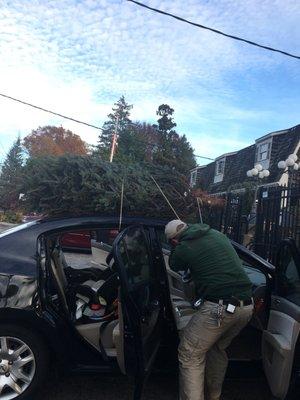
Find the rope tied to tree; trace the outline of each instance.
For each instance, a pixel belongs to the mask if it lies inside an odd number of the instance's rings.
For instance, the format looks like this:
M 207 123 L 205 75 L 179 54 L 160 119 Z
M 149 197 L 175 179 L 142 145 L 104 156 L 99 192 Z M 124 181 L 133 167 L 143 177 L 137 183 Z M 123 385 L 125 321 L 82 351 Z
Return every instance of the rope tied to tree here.
M 153 181 L 166 201 L 177 218 L 177 219 L 181 219 L 180 218 L 177 213 L 176 211 L 168 199 L 159 185 L 152 175 L 150 175 L 150 177 Z
M 202 214 L 201 210 L 200 201 L 199 197 L 196 197 L 197 204 L 198 208 L 200 223 L 202 224 L 203 222 Z

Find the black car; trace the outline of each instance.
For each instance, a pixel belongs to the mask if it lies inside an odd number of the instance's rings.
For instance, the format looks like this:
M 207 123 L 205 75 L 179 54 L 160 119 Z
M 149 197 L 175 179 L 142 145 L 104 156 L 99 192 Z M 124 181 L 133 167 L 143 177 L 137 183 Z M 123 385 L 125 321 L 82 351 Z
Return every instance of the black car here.
M 169 362 L 176 359 L 178 336 L 195 311 L 192 304 L 195 299 L 192 282 L 169 269 L 168 264 L 168 250 L 164 240 L 164 222 L 134 218 L 125 218 L 122 222 L 122 229 L 111 247 L 104 239 L 112 229 L 119 229 L 117 218 L 87 217 L 33 221 L 0 234 L 0 400 L 20 399 L 32 399 L 49 368 L 51 362 L 57 369 L 68 367 L 72 371 L 97 372 L 121 371 L 135 379 L 134 400 L 141 399 L 144 383 L 154 364 L 166 369 Z M 291 382 L 300 369 L 299 353 L 300 309 L 300 267 L 299 254 L 293 242 L 285 240 L 280 249 L 276 268 L 239 244 L 234 245 L 253 284 L 253 296 L 256 310 L 252 321 L 229 348 L 230 359 L 248 361 L 261 360 L 272 394 L 279 399 L 285 399 Z M 83 231 L 91 231 L 91 237 L 97 237 L 94 255 L 64 254 L 59 241 L 65 233 Z

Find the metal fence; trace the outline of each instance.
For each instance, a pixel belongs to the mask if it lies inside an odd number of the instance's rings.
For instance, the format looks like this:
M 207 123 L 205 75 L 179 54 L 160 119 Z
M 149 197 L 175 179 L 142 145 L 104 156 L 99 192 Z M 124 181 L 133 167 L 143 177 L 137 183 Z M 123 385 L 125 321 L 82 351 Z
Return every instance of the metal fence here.
M 227 193 L 227 194 L 218 198 L 223 200 L 223 207 L 210 207 L 208 203 L 203 209 L 204 219 L 205 223 L 206 222 L 212 227 L 224 233 L 231 239 L 239 243 L 243 243 L 243 237 L 245 232 L 247 228 L 247 216 L 243 215 L 244 197 L 243 193 Z
M 228 193 L 222 197 L 223 202 L 222 206 L 215 208 L 206 205 L 204 208 L 204 221 L 224 233 L 230 238 L 238 243 L 245 244 L 257 254 L 274 263 L 278 247 L 281 241 L 286 238 L 293 238 L 300 248 L 300 173 L 297 177 L 291 177 L 289 186 L 277 186 L 261 187 L 257 190 L 256 199 L 256 209 L 253 214 L 249 215 L 246 204 L 245 193 Z M 248 231 L 248 226 L 253 227 L 253 231 Z M 248 233 L 247 240 L 244 233 Z
M 297 245 L 300 246 L 300 186 L 299 181 L 295 181 L 288 186 L 266 187 L 260 188 L 257 195 L 257 206 L 256 225 L 254 241 L 254 252 L 274 263 L 278 246 L 282 239 L 291 237 L 295 240 Z
M 223 221 L 222 232 L 226 234 L 229 238 L 239 243 L 243 243 L 244 234 L 247 229 L 247 216 L 243 214 L 244 210 L 244 194 L 242 193 L 237 194 L 231 193 L 227 193 L 227 199 L 226 206 L 224 210 L 224 216 Z

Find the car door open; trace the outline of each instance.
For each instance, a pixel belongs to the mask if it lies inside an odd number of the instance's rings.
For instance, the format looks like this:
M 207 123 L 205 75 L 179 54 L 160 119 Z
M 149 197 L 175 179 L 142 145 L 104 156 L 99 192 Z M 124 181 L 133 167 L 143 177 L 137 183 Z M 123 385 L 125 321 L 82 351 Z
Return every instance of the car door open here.
M 299 337 L 300 327 L 300 260 L 299 253 L 293 241 L 285 240 L 279 249 L 276 266 L 276 283 L 274 291 L 272 295 L 270 314 L 267 328 L 263 333 L 262 346 L 262 350 L 264 370 L 273 396 L 279 399 L 284 399 L 288 391 L 290 382 L 294 358 L 296 344 Z
M 152 261 L 151 252 L 148 236 L 148 232 L 139 226 L 125 229 L 115 240 L 112 254 L 114 267 L 118 272 L 120 280 L 120 312 L 119 316 L 120 322 L 120 344 L 117 350 L 119 364 L 122 372 L 135 378 L 134 400 L 141 399 L 144 383 L 150 371 L 160 344 L 162 333 L 163 313 L 163 309 L 161 305 L 158 283 Z

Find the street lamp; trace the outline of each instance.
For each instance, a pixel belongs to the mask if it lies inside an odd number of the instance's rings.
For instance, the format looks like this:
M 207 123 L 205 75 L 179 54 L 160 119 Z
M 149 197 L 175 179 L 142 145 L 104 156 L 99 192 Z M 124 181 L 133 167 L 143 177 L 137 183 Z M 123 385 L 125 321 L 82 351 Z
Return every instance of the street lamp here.
M 297 171 L 300 169 L 300 165 L 299 162 L 297 163 L 298 158 L 297 155 L 291 153 L 285 161 L 282 160 L 278 162 L 278 168 L 283 170 L 287 169 L 286 173 L 287 172 L 291 172 L 291 170 Z
M 260 164 L 256 164 L 253 169 L 247 171 L 246 175 L 250 178 L 251 177 L 257 177 L 260 179 L 266 178 L 269 177 L 270 173 L 271 172 L 267 169 L 263 169 L 262 165 Z

